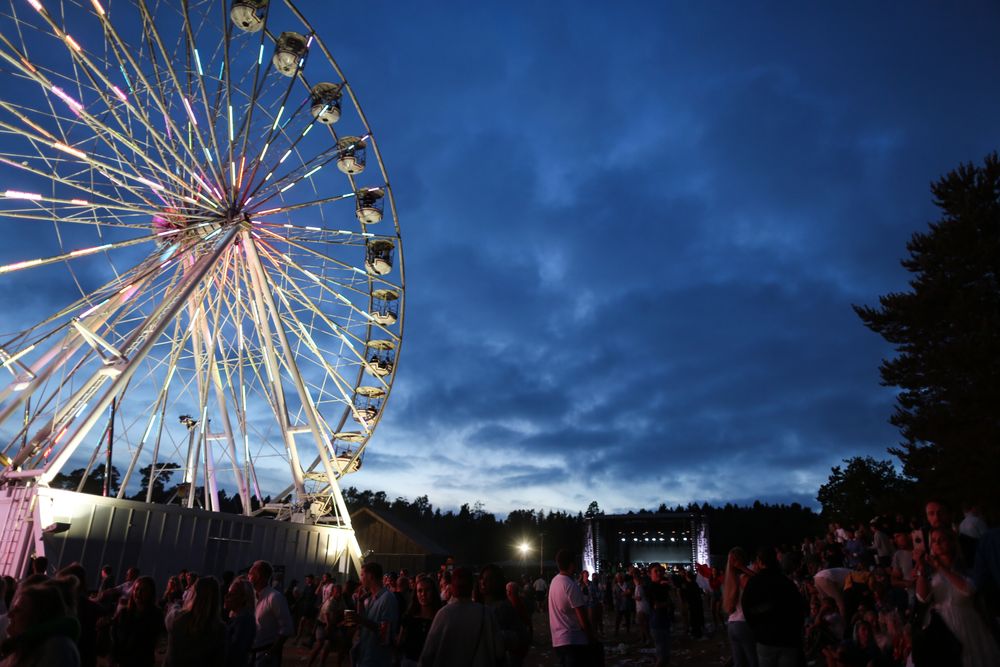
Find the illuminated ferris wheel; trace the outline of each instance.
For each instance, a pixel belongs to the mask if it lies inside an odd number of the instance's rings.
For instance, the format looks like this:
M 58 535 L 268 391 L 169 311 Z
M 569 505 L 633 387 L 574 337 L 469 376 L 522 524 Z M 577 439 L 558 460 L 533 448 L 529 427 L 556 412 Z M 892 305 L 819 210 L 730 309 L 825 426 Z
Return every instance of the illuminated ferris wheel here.
M 375 139 L 348 82 L 319 35 L 290 0 L 174 0 L 14 0 L 0 12 L 0 330 L 0 360 L 8 382 L 0 390 L 0 478 L 49 484 L 70 467 L 93 474 L 109 461 L 119 470 L 117 497 L 142 497 L 152 501 L 156 475 L 173 474 L 183 503 L 218 511 L 220 488 L 238 494 L 245 514 L 267 495 L 318 517 L 345 514 L 337 480 L 357 469 L 392 388 L 402 333 L 404 285 L 399 226 L 388 178 Z

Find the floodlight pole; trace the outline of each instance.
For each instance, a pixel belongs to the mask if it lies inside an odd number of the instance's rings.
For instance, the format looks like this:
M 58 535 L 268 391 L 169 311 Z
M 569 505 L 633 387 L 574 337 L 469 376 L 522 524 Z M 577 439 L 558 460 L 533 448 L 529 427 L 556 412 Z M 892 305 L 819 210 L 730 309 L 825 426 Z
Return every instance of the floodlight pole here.
M 109 497 L 111 490 L 110 483 L 113 451 L 114 431 L 114 426 L 116 407 L 116 398 L 112 398 L 110 408 L 109 422 L 107 430 L 107 452 L 104 475 L 103 486 L 103 497 Z
M 543 567 L 544 561 L 543 552 L 544 554 L 544 532 L 539 534 L 540 539 L 539 560 L 539 572 L 541 578 L 544 573 Z

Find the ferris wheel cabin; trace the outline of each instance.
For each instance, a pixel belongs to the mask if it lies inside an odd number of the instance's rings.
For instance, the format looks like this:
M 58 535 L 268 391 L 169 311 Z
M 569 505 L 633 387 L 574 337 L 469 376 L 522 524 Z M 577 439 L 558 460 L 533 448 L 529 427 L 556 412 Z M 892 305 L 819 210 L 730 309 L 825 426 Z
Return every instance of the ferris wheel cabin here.
M 264 27 L 264 17 L 268 3 L 267 0 L 234 0 L 230 13 L 230 16 L 234 24 L 244 31 L 249 33 L 258 32 Z
M 364 224 L 374 224 L 380 222 L 383 216 L 383 200 L 385 192 L 383 188 L 369 188 L 360 190 L 356 194 L 357 207 L 356 210 L 356 216 L 359 221 Z
M 329 125 L 335 123 L 340 119 L 341 111 L 340 101 L 341 97 L 341 85 L 324 82 L 314 85 L 310 92 L 311 107 L 310 111 L 312 115 L 318 122 Z

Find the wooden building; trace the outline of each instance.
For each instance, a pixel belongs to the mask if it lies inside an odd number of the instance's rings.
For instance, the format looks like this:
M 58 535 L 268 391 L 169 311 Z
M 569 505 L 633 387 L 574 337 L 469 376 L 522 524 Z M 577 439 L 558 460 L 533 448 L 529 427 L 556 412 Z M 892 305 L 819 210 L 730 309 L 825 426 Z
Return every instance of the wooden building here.
M 412 575 L 423 572 L 429 573 L 436 572 L 449 556 L 449 552 L 429 538 L 389 513 L 364 507 L 351 514 L 352 524 L 365 561 L 378 562 L 386 572 L 405 569 Z

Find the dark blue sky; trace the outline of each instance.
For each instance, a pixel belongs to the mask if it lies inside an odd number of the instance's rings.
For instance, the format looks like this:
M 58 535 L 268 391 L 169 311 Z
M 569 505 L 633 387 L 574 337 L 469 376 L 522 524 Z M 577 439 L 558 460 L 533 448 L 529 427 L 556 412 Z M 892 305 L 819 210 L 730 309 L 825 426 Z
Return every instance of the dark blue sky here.
M 480 501 L 493 513 L 524 507 L 581 511 L 594 499 L 608 512 L 696 501 L 795 501 L 812 505 L 832 466 L 856 454 L 885 458 L 899 436 L 888 423 L 895 392 L 879 386 L 878 363 L 893 351 L 864 327 L 850 308 L 907 285 L 900 265 L 908 238 L 937 217 L 928 185 L 962 162 L 977 162 L 998 146 L 1000 7 L 994 3 L 681 3 L 677 2 L 327 3 L 302 1 L 302 8 L 332 51 L 368 116 L 390 177 L 402 228 L 407 300 L 404 341 L 388 406 L 359 472 L 344 483 L 411 498 L 423 494 L 445 509 Z M 0 326 L 6 331 L 74 285 L 50 282 L 40 270 L 20 294 L 0 295 L 0 303 L 22 303 Z M 34 237 L 9 238 L 0 250 L 5 262 L 34 257 Z M 289 475 L 281 462 L 270 481 L 284 486 Z M 81 32 L 85 45 L 101 37 Z
M 404 348 L 390 405 L 361 471 L 349 483 L 411 498 L 422 493 L 446 507 L 479 500 L 498 513 L 517 507 L 583 509 L 594 498 L 608 511 L 669 503 L 775 500 L 815 504 L 816 490 L 841 458 L 867 454 L 885 458 L 898 433 L 887 423 L 894 392 L 878 386 L 878 362 L 891 351 L 850 310 L 906 285 L 900 263 L 908 237 L 936 217 L 927 185 L 961 162 L 978 161 L 997 146 L 1000 9 L 994 4 L 757 3 L 514 3 L 481 5 L 372 2 L 356 7 L 358 16 L 330 16 L 337 58 L 360 96 L 384 152 L 400 211 L 406 254 L 408 307 Z

